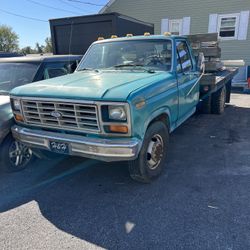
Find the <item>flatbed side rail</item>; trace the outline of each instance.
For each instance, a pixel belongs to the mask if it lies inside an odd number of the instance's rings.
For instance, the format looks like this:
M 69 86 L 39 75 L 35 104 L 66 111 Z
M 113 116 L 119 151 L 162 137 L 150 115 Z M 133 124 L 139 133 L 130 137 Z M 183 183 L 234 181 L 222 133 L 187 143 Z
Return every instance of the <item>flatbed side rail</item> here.
M 233 78 L 238 72 L 238 68 L 234 67 L 227 67 L 229 68 L 224 68 L 224 70 L 213 73 L 207 74 L 204 75 L 200 81 L 200 99 L 202 100 L 206 98 L 210 95 L 218 90 L 224 86 L 229 85 L 230 85 L 231 88 L 231 82 Z

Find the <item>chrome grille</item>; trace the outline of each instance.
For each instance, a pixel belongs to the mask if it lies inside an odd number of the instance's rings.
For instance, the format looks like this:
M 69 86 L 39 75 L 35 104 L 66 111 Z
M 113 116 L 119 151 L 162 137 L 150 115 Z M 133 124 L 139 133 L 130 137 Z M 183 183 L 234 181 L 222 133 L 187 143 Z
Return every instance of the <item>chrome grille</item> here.
M 96 105 L 90 104 L 83 104 L 67 102 L 38 101 L 33 100 L 22 100 L 22 107 L 25 121 L 27 124 L 39 126 L 44 127 L 55 128 L 59 128 L 67 130 L 87 131 L 98 132 L 100 131 L 97 108 Z M 56 112 L 57 116 L 59 113 L 59 118 L 52 115 Z

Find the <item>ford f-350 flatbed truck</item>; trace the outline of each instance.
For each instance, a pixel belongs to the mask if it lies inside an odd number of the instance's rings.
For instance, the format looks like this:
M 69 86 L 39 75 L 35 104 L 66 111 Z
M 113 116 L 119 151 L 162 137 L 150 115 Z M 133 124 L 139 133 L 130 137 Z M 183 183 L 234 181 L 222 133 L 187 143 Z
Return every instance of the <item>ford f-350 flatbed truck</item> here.
M 202 80 L 204 76 L 204 63 L 202 54 L 198 55 L 196 59 L 189 44 L 187 37 L 166 35 L 152 35 L 146 34 L 142 36 L 132 36 L 101 40 L 93 43 L 83 58 L 74 74 L 16 88 L 11 93 L 11 102 L 16 124 L 12 129 L 13 137 L 35 150 L 45 150 L 57 153 L 97 159 L 103 161 L 128 161 L 130 175 L 136 181 L 149 182 L 160 175 L 166 163 L 169 141 L 169 134 L 191 116 L 200 104 L 206 112 L 220 113 L 224 111 L 225 102 L 229 101 L 231 80 L 238 69 L 224 69 L 215 73 L 215 81 L 210 83 Z

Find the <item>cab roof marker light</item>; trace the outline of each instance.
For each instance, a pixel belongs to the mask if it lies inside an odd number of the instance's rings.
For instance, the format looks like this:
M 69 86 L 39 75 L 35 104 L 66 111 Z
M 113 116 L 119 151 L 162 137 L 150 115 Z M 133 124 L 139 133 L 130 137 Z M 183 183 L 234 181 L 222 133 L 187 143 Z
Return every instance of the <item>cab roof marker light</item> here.
M 111 38 L 114 39 L 119 37 L 116 35 L 112 35 Z
M 98 37 L 97 41 L 98 40 L 99 41 L 104 40 L 104 37 Z
M 127 34 L 126 37 L 133 37 L 133 34 Z
M 144 35 L 145 36 L 149 36 L 152 35 L 148 32 L 145 32 Z
M 164 36 L 171 36 L 171 32 L 164 32 Z

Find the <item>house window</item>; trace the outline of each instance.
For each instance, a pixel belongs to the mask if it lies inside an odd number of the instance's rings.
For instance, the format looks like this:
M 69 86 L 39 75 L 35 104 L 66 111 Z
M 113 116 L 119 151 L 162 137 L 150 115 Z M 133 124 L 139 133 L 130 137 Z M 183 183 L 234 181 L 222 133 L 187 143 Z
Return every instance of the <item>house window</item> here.
M 237 39 L 238 35 L 239 25 L 239 14 L 231 14 L 229 15 L 219 15 L 218 20 L 218 31 L 219 37 L 223 40 L 233 39 Z
M 169 20 L 169 31 L 174 35 L 182 35 L 182 28 L 183 20 L 181 19 L 171 19 L 173 20 Z

